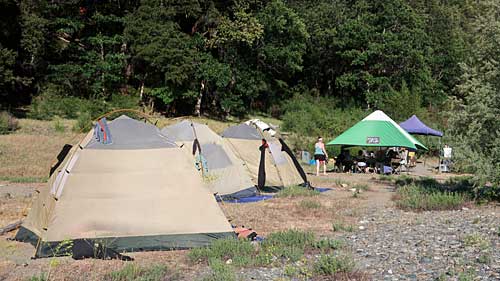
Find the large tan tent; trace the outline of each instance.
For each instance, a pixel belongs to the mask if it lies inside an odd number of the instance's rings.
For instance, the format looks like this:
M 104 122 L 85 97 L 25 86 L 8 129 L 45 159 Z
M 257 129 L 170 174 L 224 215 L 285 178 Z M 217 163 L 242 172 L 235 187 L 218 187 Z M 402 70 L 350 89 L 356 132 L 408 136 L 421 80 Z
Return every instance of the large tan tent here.
M 228 199 L 239 199 L 256 195 L 257 190 L 244 161 L 238 158 L 224 139 L 213 131 L 206 125 L 187 120 L 162 128 L 161 133 L 167 137 L 175 141 L 179 146 L 183 147 L 188 154 L 192 156 L 197 163 L 201 174 L 205 182 L 213 193 L 217 194 L 217 198 Z
M 27 217 L 16 236 L 17 240 L 31 242 L 37 247 L 36 257 L 59 255 L 61 241 L 76 240 L 83 240 L 91 244 L 97 243 L 117 252 L 185 248 L 206 245 L 215 239 L 234 235 L 231 227 L 212 195 L 203 184 L 192 162 L 178 146 L 164 137 L 155 126 L 138 121 L 125 116 L 121 116 L 108 124 L 98 123 L 103 129 L 95 128 L 85 137 L 79 145 L 74 147 L 51 177 L 46 188 L 42 188 Z M 98 141 L 99 133 L 105 133 L 109 143 Z
M 229 127 L 222 133 L 222 137 L 229 143 L 231 147 L 238 157 L 244 161 L 253 178 L 257 179 L 265 177 L 265 182 L 258 183 L 259 189 L 263 186 L 272 187 L 282 187 L 302 184 L 309 185 L 305 174 L 293 155 L 282 139 L 276 138 L 271 136 L 265 132 L 260 132 L 254 125 L 243 124 Z M 261 151 L 264 139 L 265 141 L 265 150 Z

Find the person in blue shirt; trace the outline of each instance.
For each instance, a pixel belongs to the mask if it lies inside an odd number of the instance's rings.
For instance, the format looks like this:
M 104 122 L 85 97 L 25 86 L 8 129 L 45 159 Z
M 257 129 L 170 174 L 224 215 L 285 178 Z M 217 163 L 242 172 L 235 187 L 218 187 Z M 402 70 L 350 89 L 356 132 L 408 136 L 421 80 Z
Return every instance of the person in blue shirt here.
M 318 139 L 316 143 L 315 144 L 314 158 L 316 162 L 316 175 L 319 176 L 320 165 L 323 164 L 323 174 L 326 175 L 326 162 L 328 157 L 322 137 L 318 137 Z

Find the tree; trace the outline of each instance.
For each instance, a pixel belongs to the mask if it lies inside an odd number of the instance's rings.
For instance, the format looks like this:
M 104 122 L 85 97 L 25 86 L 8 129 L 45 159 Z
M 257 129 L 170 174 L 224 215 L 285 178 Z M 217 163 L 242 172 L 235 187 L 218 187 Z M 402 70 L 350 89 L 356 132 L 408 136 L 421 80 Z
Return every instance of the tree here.
M 500 50 L 498 46 L 498 38 L 500 38 L 500 4 L 496 1 L 486 1 L 481 5 L 481 9 L 472 25 L 474 33 L 473 40 L 474 48 L 468 60 L 461 65 L 462 70 L 461 81 L 456 87 L 458 98 L 454 102 L 450 111 L 449 126 L 450 140 L 455 148 L 455 157 L 458 169 L 475 174 L 482 184 L 489 182 L 498 188 L 500 184 L 500 164 L 499 160 L 500 154 L 500 63 L 497 59 L 500 55 Z

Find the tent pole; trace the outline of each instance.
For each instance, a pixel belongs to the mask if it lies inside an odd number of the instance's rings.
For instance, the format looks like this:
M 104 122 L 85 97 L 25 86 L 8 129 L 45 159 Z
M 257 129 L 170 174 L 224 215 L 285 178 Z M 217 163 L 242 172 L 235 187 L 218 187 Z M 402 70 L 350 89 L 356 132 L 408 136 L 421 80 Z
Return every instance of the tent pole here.
M 202 176 L 203 178 L 205 175 L 204 169 L 205 167 L 203 165 L 203 158 L 201 149 L 201 145 L 200 144 L 198 150 L 199 150 L 200 160 L 200 164 Z M 194 123 L 190 120 L 188 121 L 190 121 L 193 132 L 196 141 L 197 139 L 198 143 L 199 144 L 199 141 L 197 137 L 196 131 L 194 127 Z
M 268 148 L 269 154 L 271 154 L 272 161 L 273 165 L 275 168 L 277 172 L 279 178 L 284 188 L 285 186 L 285 184 L 278 168 L 275 162 L 270 148 Z M 267 141 L 264 134 L 263 133 L 260 128 L 253 123 L 251 123 L 257 130 L 263 139 Z

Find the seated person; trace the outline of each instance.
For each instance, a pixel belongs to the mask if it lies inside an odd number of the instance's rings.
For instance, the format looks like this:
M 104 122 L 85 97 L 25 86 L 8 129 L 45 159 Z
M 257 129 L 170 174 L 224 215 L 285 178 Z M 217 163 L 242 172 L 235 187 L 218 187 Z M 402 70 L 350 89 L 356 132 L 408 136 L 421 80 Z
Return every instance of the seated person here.
M 343 158 L 344 172 L 348 172 L 352 170 L 352 165 L 353 167 L 354 162 L 350 154 L 350 151 L 348 150 L 344 150 L 343 153 Z
M 360 151 L 359 149 L 358 154 L 355 159 L 356 169 L 357 171 L 362 172 L 366 172 L 365 169 L 367 168 L 367 164 L 365 158 L 365 154 L 361 149 Z

